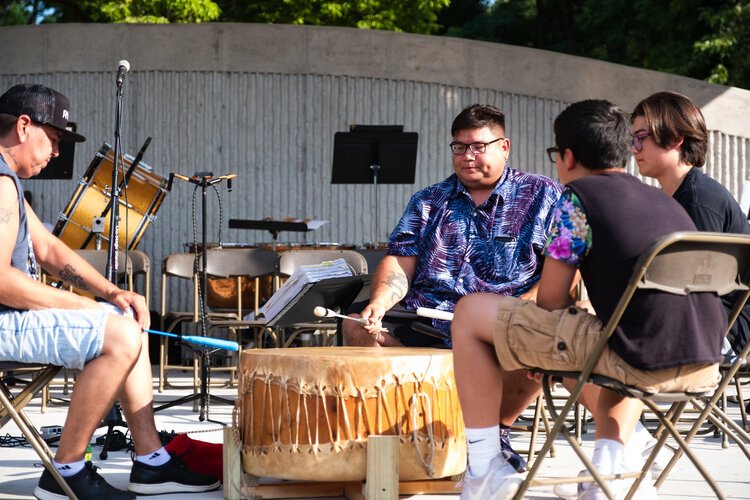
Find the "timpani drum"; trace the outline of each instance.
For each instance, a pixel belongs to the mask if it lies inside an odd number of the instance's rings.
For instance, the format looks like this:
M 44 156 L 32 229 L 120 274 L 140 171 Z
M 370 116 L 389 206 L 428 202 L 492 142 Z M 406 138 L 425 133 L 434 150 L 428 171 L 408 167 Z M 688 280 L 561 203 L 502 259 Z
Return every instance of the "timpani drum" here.
M 246 350 L 241 353 L 237 413 L 242 444 L 242 459 L 245 472 L 260 477 L 300 480 L 329 481 L 361 481 L 366 477 L 366 443 L 369 435 L 394 435 L 399 437 L 399 478 L 403 481 L 453 476 L 464 472 L 466 465 L 465 433 L 454 378 L 451 351 L 425 348 L 402 348 L 313 347 L 289 349 Z
M 108 248 L 108 241 L 110 221 L 108 208 L 110 204 L 114 154 L 110 146 L 106 142 L 97 153 L 81 179 L 71 200 L 60 216 L 52 232 L 70 247 L 76 249 L 95 248 L 96 244 L 94 225 L 94 218 L 103 217 L 102 248 Z M 155 220 L 155 215 L 167 192 L 167 179 L 155 173 L 146 163 L 140 162 L 134 169 L 119 200 L 120 230 L 119 235 L 119 248 L 135 249 L 149 224 Z M 130 169 L 134 158 L 129 155 L 124 155 L 123 170 L 117 173 L 121 184 L 126 174 Z

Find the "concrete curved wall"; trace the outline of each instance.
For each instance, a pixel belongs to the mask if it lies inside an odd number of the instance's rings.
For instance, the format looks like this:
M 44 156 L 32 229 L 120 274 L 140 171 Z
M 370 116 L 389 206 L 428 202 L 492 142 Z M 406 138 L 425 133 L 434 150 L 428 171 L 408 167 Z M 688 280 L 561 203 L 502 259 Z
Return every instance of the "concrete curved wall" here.
M 512 167 L 554 175 L 543 151 L 552 141 L 552 120 L 567 104 L 585 98 L 607 98 L 630 110 L 642 97 L 666 88 L 686 93 L 703 108 L 711 132 L 711 153 L 705 169 L 737 195 L 750 167 L 749 91 L 707 84 L 697 80 L 538 50 L 450 38 L 342 28 L 246 24 L 136 25 L 59 24 L 0 28 L 0 42 L 4 48 L 0 74 L 0 89 L 22 81 L 39 81 L 60 90 L 72 100 L 72 118 L 89 141 L 77 147 L 74 176 L 79 179 L 103 141 L 112 143 L 115 105 L 115 72 L 118 59 L 129 59 L 122 135 L 124 150 L 134 155 L 147 136 L 154 139 L 143 160 L 161 175 L 206 171 L 239 174 L 232 193 L 221 188 L 222 221 L 214 194 L 209 199 L 210 240 L 218 240 L 221 225 L 223 242 L 268 242 L 269 233 L 226 229 L 227 218 L 302 217 L 329 220 L 327 226 L 307 234 L 280 234 L 280 241 L 361 243 L 385 240 L 413 192 L 450 174 L 450 121 L 463 107 L 474 102 L 494 103 L 507 111 Z M 420 134 L 415 185 L 381 185 L 377 208 L 370 185 L 330 185 L 334 132 L 347 130 L 350 124 L 397 124 Z M 141 245 L 157 264 L 168 253 L 185 250 L 184 243 L 192 240 L 192 186 L 178 182 L 167 197 Z M 54 221 L 75 191 L 75 181 L 29 181 L 24 185 L 33 191 L 38 211 L 44 220 Z M 379 227 L 374 227 L 375 210 L 379 216 Z

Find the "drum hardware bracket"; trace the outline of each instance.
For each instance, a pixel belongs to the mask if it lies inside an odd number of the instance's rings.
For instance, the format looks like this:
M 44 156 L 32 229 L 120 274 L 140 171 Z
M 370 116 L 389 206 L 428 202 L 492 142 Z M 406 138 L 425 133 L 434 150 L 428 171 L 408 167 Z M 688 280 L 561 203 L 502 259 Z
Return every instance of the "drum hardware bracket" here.
M 100 251 L 101 248 L 102 234 L 105 229 L 105 223 L 103 217 L 93 217 L 92 223 L 91 232 L 95 234 L 95 248 Z

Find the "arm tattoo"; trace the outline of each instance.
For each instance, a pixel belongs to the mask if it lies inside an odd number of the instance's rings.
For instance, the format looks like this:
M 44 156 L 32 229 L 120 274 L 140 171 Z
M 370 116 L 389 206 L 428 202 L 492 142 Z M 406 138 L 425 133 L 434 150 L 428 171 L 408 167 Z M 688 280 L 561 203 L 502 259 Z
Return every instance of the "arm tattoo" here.
M 4 208 L 0 208 L 0 223 L 4 224 L 8 224 L 14 212 L 11 210 Z
M 392 290 L 391 295 L 391 299 L 396 303 L 404 297 L 408 289 L 408 280 L 404 274 L 398 274 L 394 272 L 391 272 L 382 283 L 388 286 Z
M 84 282 L 83 278 L 79 275 L 71 265 L 67 264 L 60 272 L 60 278 L 67 282 L 77 289 L 85 291 L 89 290 L 88 285 Z

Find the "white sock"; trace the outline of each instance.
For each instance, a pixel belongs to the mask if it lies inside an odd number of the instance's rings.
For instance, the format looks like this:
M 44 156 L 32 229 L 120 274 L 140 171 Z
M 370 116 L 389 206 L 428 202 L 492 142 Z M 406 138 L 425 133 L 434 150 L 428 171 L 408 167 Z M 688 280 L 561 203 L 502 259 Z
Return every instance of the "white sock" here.
M 592 459 L 592 463 L 600 474 L 605 475 L 622 472 L 623 459 L 624 453 L 624 445 L 618 441 L 607 439 L 597 439 L 595 442 L 594 453 Z
M 136 460 L 142 463 L 152 466 L 159 466 L 164 464 L 168 462 L 171 458 L 168 451 L 163 447 L 151 453 L 144 455 L 136 456 Z
M 85 462 L 84 458 L 75 462 L 64 464 L 59 463 L 53 459 L 52 462 L 55 467 L 59 472 L 62 477 L 69 477 L 73 476 L 79 472 L 84 468 Z
M 466 429 L 468 457 L 470 474 L 474 477 L 482 477 L 488 473 L 490 461 L 501 453 L 501 447 L 499 439 L 499 425 L 486 428 L 480 428 Z

